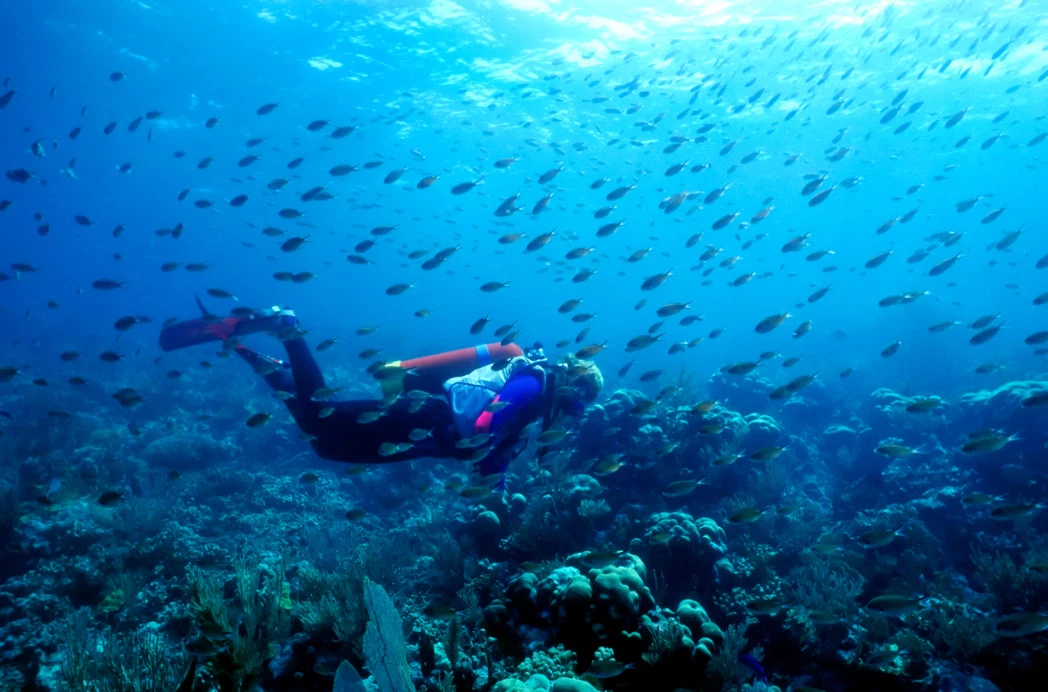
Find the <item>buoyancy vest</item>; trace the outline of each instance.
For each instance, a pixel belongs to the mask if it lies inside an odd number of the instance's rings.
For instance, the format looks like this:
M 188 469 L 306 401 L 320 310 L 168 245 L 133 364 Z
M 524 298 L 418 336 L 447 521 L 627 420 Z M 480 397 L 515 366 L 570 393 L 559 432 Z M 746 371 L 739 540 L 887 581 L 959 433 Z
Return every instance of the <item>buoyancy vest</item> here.
M 386 364 L 387 367 L 401 368 L 410 372 L 403 378 L 381 379 L 384 401 L 391 402 L 405 390 L 418 389 L 434 394 L 440 394 L 443 390 L 443 385 L 448 379 L 466 375 L 477 369 L 490 364 L 523 355 L 523 350 L 516 344 L 503 344 L 495 342 L 404 360 L 393 361 Z
M 549 389 L 548 373 L 542 366 L 547 363 L 544 357 L 517 356 L 511 359 L 496 370 L 495 364 L 478 368 L 463 376 L 450 378 L 444 384 L 457 432 L 464 439 L 482 433 L 490 432 L 492 413 L 486 409 L 497 400 L 507 382 L 513 377 L 526 373 L 539 379 L 544 399 Z

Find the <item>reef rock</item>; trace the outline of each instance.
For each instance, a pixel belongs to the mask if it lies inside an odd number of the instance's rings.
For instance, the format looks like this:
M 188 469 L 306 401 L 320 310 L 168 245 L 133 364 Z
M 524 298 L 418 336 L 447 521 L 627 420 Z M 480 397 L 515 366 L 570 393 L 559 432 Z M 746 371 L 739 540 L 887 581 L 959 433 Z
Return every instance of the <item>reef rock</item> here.
M 983 390 L 966 394 L 960 397 L 961 420 L 959 422 L 969 431 L 992 427 L 1005 429 L 1008 433 L 1021 433 L 1023 438 L 1030 440 L 1043 440 L 1048 438 L 1048 426 L 1044 425 L 1045 417 L 1043 407 L 1024 407 L 1022 401 L 1034 395 L 1048 393 L 1048 381 L 1012 381 L 1004 384 L 993 390 Z
M 649 517 L 643 540 L 649 551 L 650 558 L 668 578 L 686 580 L 695 574 L 708 579 L 714 578 L 714 565 L 727 551 L 725 531 L 711 518 L 695 518 L 684 512 L 663 512 L 654 514 Z
M 641 428 L 651 422 L 654 418 L 634 415 L 631 412 L 637 404 L 649 400 L 645 394 L 636 390 L 619 389 L 612 393 L 605 403 L 587 408 L 578 426 L 578 432 L 576 440 L 576 456 L 583 458 L 597 456 L 615 440 L 626 442 L 641 433 Z M 614 438 L 609 438 L 606 433 L 609 429 L 619 429 Z M 649 430 L 644 433 L 650 436 L 653 431 Z M 660 436 L 662 431 L 656 428 Z
M 229 456 L 220 443 L 209 436 L 188 432 L 169 435 L 151 441 L 140 454 L 149 466 L 177 470 L 181 472 L 206 470 L 226 462 Z
M 748 449 L 757 449 L 774 445 L 781 442 L 783 435 L 783 430 L 779 423 L 769 415 L 755 414 L 745 415 L 746 431 L 743 440 L 744 446 Z
M 774 388 L 772 382 L 761 376 L 752 373 L 743 377 L 725 374 L 718 372 L 711 377 L 708 384 L 708 390 L 711 397 L 730 406 L 734 410 L 760 413 L 769 409 L 772 403 L 768 396 Z
M 645 646 L 641 629 L 641 616 L 656 607 L 653 596 L 644 581 L 645 565 L 638 557 L 624 553 L 615 557 L 613 564 L 606 564 L 603 556 L 595 557 L 591 552 L 568 557 L 568 565 L 554 570 L 543 579 L 532 573 L 520 574 L 508 584 L 504 598 L 485 609 L 485 617 L 490 630 L 504 640 L 510 637 L 522 645 L 525 636 L 534 637 L 536 631 L 543 633 L 547 645 L 561 643 L 578 654 L 581 665 L 587 665 L 599 647 L 613 648 L 622 661 L 639 657 Z

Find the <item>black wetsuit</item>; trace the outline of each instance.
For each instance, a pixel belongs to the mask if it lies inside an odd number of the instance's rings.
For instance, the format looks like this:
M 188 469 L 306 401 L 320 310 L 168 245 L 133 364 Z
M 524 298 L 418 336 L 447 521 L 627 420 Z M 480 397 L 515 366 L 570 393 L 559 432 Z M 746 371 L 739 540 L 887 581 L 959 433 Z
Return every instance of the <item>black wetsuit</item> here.
M 381 399 L 331 402 L 314 400 L 315 391 L 326 388 L 325 380 L 306 342 L 299 338 L 284 341 L 289 367 L 278 367 L 263 377 L 274 390 L 290 392 L 296 395 L 283 401 L 300 429 L 312 437 L 310 443 L 319 456 L 336 461 L 378 463 L 393 462 L 425 457 L 471 459 L 478 450 L 456 446 L 459 439 L 450 405 L 443 391 L 443 382 L 412 373 L 404 381 L 405 391 L 422 390 L 432 395 L 420 402 L 409 397 L 399 397 L 388 407 Z M 503 471 L 515 453 L 520 432 L 529 424 L 543 418 L 544 409 L 537 404 L 525 410 L 477 466 L 482 475 Z M 414 443 L 406 452 L 390 455 L 379 454 L 382 443 L 410 443 L 409 434 L 415 429 L 431 430 L 430 436 Z M 238 347 L 235 352 L 255 368 L 271 360 L 247 348 Z M 360 416 L 368 413 L 382 413 L 381 417 L 371 422 L 361 422 Z M 320 416 L 326 407 L 333 409 L 325 416 Z
M 313 400 L 315 392 L 326 387 L 325 380 L 306 342 L 302 338 L 284 341 L 290 368 L 280 367 L 263 377 L 274 390 L 294 393 L 284 403 L 301 430 L 312 437 L 310 443 L 319 456 L 330 460 L 356 462 L 391 462 L 419 456 L 458 457 L 455 441 L 452 437 L 453 417 L 447 400 L 439 396 L 427 398 L 415 412 L 408 409 L 413 402 L 405 397 L 398 398 L 392 405 L 384 407 L 381 399 L 330 402 Z M 383 456 L 378 452 L 381 444 L 408 442 L 411 430 L 420 429 L 432 430 L 432 436 L 419 442 L 407 453 Z M 237 353 L 255 367 L 264 361 L 263 356 L 244 348 L 238 348 Z M 382 413 L 381 417 L 371 422 L 360 422 L 360 416 L 368 413 Z M 328 407 L 334 410 L 322 417 L 321 412 Z

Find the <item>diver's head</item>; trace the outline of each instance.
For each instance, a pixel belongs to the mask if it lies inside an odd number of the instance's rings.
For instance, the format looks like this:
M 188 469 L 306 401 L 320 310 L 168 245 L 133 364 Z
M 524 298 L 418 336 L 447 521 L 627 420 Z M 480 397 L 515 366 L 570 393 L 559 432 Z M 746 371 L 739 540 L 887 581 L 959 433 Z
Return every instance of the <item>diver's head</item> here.
M 557 384 L 557 393 L 560 400 L 559 410 L 573 415 L 581 414 L 586 405 L 595 401 L 603 387 L 604 381 L 602 374 L 596 364 L 591 361 L 580 359 L 570 354 L 561 357 L 558 361 L 558 367 L 560 374 Z

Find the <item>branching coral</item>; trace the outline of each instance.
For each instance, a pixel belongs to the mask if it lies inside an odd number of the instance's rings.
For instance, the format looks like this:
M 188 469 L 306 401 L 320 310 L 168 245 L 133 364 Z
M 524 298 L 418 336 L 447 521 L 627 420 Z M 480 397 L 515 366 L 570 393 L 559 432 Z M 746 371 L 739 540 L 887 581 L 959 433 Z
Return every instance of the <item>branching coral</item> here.
M 827 614 L 842 618 L 851 615 L 856 607 L 855 599 L 861 593 L 864 583 L 863 576 L 843 562 L 826 559 L 816 559 L 808 564 L 792 570 L 786 582 L 789 601 L 810 611 Z
M 587 498 L 581 501 L 577 511 L 579 516 L 583 518 L 597 518 L 605 515 L 611 512 L 611 508 L 608 502 L 603 499 L 592 500 Z
M 104 636 L 97 636 L 90 630 L 90 614 L 85 608 L 70 614 L 62 629 L 63 657 L 60 672 L 61 678 L 70 690 L 90 692 L 171 692 L 177 688 L 186 675 L 187 661 L 183 650 L 171 647 L 165 637 L 156 631 L 138 632 L 126 635 L 118 635 L 110 629 Z
M 344 560 L 336 571 L 324 572 L 305 564 L 297 570 L 300 590 L 298 595 L 297 614 L 304 628 L 313 635 L 321 639 L 334 638 L 350 646 L 355 653 L 359 654 L 360 644 L 366 621 L 366 616 L 363 599 L 364 572 L 356 561 Z
M 784 463 L 772 462 L 767 464 L 765 468 L 749 478 L 747 485 L 747 493 L 753 497 L 759 506 L 766 506 L 781 500 L 789 485 L 790 476 Z
M 988 590 L 994 601 L 994 606 L 999 610 L 1008 610 L 1022 605 L 1027 601 L 1029 581 L 1028 573 L 1023 571 L 1012 557 L 1005 553 L 988 553 L 975 548 L 971 555 L 977 578 Z
M 683 626 L 679 620 L 663 620 L 652 626 L 648 627 L 648 631 L 651 637 L 651 641 L 646 652 L 642 656 L 643 661 L 651 666 L 656 666 L 660 662 L 667 659 L 679 650 L 685 646 L 684 639 L 688 634 L 688 629 Z
M 739 658 L 748 643 L 745 633 L 746 626 L 736 624 L 728 627 L 724 632 L 721 644 L 709 662 L 706 669 L 707 679 L 713 690 L 723 690 L 739 681 L 743 673 L 743 668 Z
M 278 645 L 289 635 L 291 603 L 289 587 L 285 581 L 286 554 L 277 560 L 271 570 L 242 554 L 235 559 L 235 602 L 226 602 L 222 595 L 222 582 L 212 573 L 197 572 L 190 579 L 190 607 L 203 636 L 201 649 L 207 652 L 207 664 L 221 690 L 237 690 L 249 688 L 262 677 L 265 663 L 276 655 Z
M 949 657 L 962 664 L 968 664 L 971 657 L 991 644 L 997 639 L 994 630 L 994 621 L 963 604 L 943 603 L 927 612 L 919 619 L 918 628 L 935 648 L 946 653 Z

